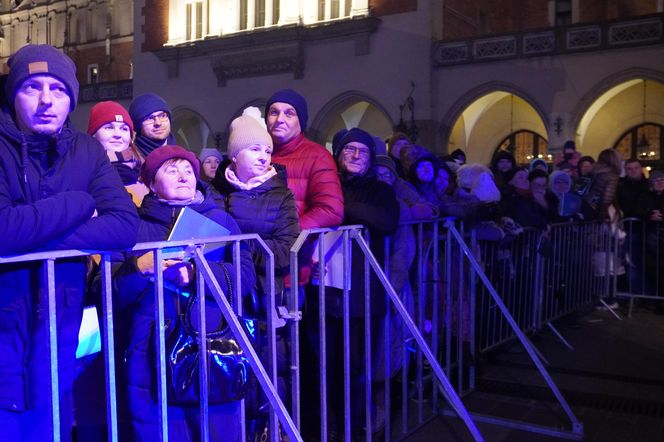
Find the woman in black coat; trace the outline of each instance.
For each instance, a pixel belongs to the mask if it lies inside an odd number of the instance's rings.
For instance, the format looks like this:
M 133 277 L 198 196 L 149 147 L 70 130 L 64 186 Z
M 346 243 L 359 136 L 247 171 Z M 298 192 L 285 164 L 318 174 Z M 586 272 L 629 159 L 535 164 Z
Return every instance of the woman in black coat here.
M 121 338 L 118 346 L 126 345 L 126 369 L 129 409 L 135 439 L 142 441 L 159 440 L 159 405 L 157 401 L 157 362 L 155 352 L 155 322 L 153 253 L 149 252 L 137 257 L 130 257 L 115 271 L 114 282 L 120 305 L 130 319 L 128 341 L 123 343 Z M 200 165 L 194 154 L 178 146 L 164 146 L 156 149 L 147 156 L 141 172 L 142 180 L 152 190 L 143 200 L 139 213 L 141 220 L 137 242 L 163 241 L 167 239 L 182 208 L 190 208 L 229 230 L 229 234 L 240 234 L 240 230 L 233 218 L 218 205 L 209 186 L 197 181 Z M 167 259 L 163 261 L 164 291 L 164 304 L 167 340 L 178 317 L 180 306 L 195 289 L 195 270 L 192 263 L 179 259 Z M 209 406 L 210 438 L 216 441 L 240 441 L 239 401 Z M 199 406 L 168 406 L 169 440 L 176 441 L 200 440 L 200 426 Z M 223 291 L 232 303 L 235 274 L 231 253 L 233 247 L 226 247 L 223 261 L 208 263 Z M 253 265 L 248 249 L 243 247 L 240 261 L 242 294 L 246 295 L 256 280 Z M 222 314 L 209 294 L 206 299 L 206 329 L 208 333 L 218 330 L 223 326 Z M 210 388 L 220 387 L 212 384 Z
M 218 170 L 212 184 L 221 195 L 226 209 L 235 219 L 243 233 L 258 233 L 274 254 L 275 268 L 275 294 L 279 295 L 284 289 L 284 277 L 289 273 L 289 260 L 290 248 L 298 237 L 300 230 L 294 195 L 287 186 L 286 170 L 284 166 L 271 163 L 272 139 L 259 120 L 249 115 L 242 115 L 231 122 L 227 151 L 229 159 Z M 252 254 L 258 277 L 257 292 L 260 295 L 267 293 L 267 284 L 265 270 L 266 256 L 259 244 L 251 242 Z M 265 307 L 264 299 L 260 299 L 262 307 Z

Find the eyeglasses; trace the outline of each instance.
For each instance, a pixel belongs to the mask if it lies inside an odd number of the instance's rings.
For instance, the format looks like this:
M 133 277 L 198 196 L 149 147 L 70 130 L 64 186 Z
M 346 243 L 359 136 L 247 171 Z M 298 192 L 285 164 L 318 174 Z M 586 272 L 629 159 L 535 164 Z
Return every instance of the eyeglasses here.
M 144 120 L 143 118 L 142 124 L 147 125 L 153 125 L 158 123 L 162 123 L 168 120 L 169 120 L 169 115 L 165 112 L 160 112 L 160 113 L 153 115 L 147 116 Z
M 343 154 L 347 156 L 352 156 L 356 153 L 361 156 L 367 157 L 370 155 L 370 151 L 368 148 L 364 147 L 349 146 L 345 146 L 342 150 Z

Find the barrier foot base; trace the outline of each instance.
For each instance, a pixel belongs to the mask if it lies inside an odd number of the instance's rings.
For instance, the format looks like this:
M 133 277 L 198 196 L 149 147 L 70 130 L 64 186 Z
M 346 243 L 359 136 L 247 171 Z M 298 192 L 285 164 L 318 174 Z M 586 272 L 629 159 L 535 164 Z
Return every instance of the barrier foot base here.
M 564 346 L 568 348 L 570 351 L 574 351 L 575 349 L 556 328 L 553 324 L 549 322 L 547 325 L 552 332 L 554 333 Z
M 619 313 L 616 312 L 615 309 L 610 306 L 606 303 L 604 299 L 600 298 L 600 302 L 606 310 L 612 314 L 617 320 L 623 320 Z

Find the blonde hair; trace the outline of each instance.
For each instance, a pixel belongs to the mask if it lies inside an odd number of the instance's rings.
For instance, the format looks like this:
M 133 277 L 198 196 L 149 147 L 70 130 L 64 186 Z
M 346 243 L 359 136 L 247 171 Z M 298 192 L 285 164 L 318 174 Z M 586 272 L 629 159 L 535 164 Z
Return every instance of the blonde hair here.
M 608 166 L 617 173 L 620 174 L 621 172 L 623 159 L 621 154 L 615 149 L 609 148 L 611 149 L 605 149 L 601 151 L 598 157 L 597 162 Z

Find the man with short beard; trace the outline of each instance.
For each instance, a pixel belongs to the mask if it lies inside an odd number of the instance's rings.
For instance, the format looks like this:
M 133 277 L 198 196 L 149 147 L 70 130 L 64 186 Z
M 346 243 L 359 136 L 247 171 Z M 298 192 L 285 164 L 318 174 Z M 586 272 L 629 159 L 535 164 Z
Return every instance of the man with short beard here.
M 129 111 L 136 133 L 134 143 L 144 157 L 157 148 L 166 145 L 172 145 L 176 144 L 175 137 L 171 134 L 172 126 L 172 114 L 170 108 L 162 97 L 152 93 L 147 93 L 134 98 L 130 106 Z

